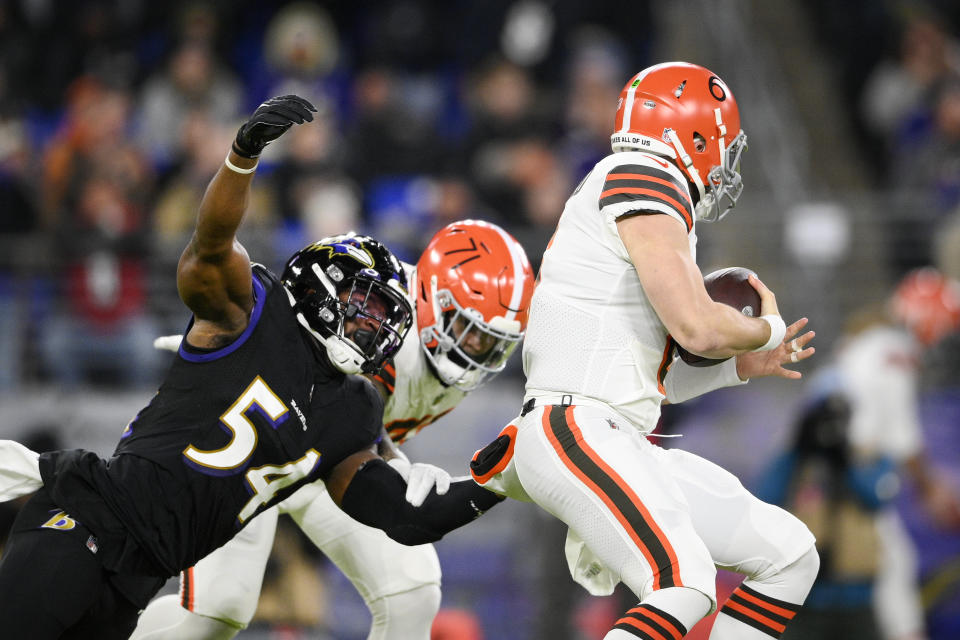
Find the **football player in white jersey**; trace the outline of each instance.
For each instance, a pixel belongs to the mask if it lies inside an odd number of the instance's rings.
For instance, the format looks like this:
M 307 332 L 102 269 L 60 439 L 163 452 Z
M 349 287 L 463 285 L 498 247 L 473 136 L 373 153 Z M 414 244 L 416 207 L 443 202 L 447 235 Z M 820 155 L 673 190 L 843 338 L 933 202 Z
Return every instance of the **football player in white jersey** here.
M 618 620 L 604 640 L 680 640 L 695 623 L 716 609 L 715 565 L 744 574 L 746 579 L 721 608 L 710 637 L 714 640 L 768 640 L 779 635 L 804 600 L 820 566 L 813 537 L 800 521 L 780 508 L 758 501 L 733 475 L 706 460 L 678 449 L 662 449 L 645 437 L 655 428 L 663 400 L 674 402 L 764 374 L 796 379 L 801 375 L 782 366 L 812 356 L 812 332 L 801 334 L 806 318 L 786 327 L 779 315 L 774 294 L 754 276 L 749 281 L 761 296 L 761 317 L 749 317 L 710 299 L 695 261 L 696 223 L 721 219 L 739 198 L 742 186 L 737 164 L 746 143 L 733 93 L 721 79 L 704 67 L 678 62 L 653 66 L 632 77 L 620 95 L 612 140 L 613 153 L 600 161 L 570 196 L 543 259 L 522 354 L 527 380 L 523 411 L 492 444 L 477 453 L 470 467 L 478 483 L 507 496 L 533 501 L 568 524 L 567 557 L 574 578 L 595 594 L 607 594 L 622 580 L 641 601 Z M 712 367 L 693 368 L 672 357 L 674 343 L 706 358 L 730 360 Z
M 449 224 L 434 235 L 416 266 L 406 265 L 419 334 L 409 333 L 397 355 L 372 380 L 385 397 L 384 432 L 380 452 L 408 481 L 407 500 L 416 505 L 434 488 L 442 495 L 450 484 L 449 474 L 435 466 L 410 462 L 396 447 L 451 410 L 469 393 L 500 372 L 523 336 L 534 283 L 532 269 L 522 246 L 503 229 L 487 222 L 468 220 Z M 369 640 L 427 640 L 440 603 L 441 569 L 433 545 L 407 547 L 392 540 L 380 531 L 354 521 L 335 505 L 321 482 L 305 486 L 277 507 L 262 514 L 229 542 L 181 575 L 180 594 L 156 598 L 142 614 L 132 639 L 207 640 L 233 638 L 254 616 L 279 513 L 288 513 L 320 550 L 353 582 L 373 615 Z M 175 348 L 176 338 L 160 340 L 161 347 Z
M 882 455 L 894 461 L 902 473 L 914 486 L 926 513 L 936 525 L 947 531 L 960 530 L 960 498 L 927 457 L 919 409 L 919 374 L 923 352 L 960 328 L 960 285 L 931 267 L 912 270 L 902 278 L 889 300 L 886 315 L 865 314 L 857 318 L 840 342 L 835 362 L 822 373 L 821 381 L 842 392 L 851 404 L 850 445 L 855 455 L 867 458 Z M 917 552 L 896 509 L 878 511 L 876 516 L 882 556 L 874 590 L 874 609 L 884 638 L 891 640 L 921 640 L 926 637 L 921 599 L 917 585 Z

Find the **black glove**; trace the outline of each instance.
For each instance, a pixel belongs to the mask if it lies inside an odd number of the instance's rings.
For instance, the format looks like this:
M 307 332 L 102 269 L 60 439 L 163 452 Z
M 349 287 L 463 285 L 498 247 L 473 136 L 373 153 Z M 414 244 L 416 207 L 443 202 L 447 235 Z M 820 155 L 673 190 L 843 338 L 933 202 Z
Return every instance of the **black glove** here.
M 310 102 L 296 95 L 286 95 L 269 99 L 258 107 L 246 123 L 240 127 L 232 148 L 236 154 L 246 158 L 257 158 L 265 146 L 279 137 L 295 123 L 299 124 L 313 120 L 312 112 L 318 111 Z

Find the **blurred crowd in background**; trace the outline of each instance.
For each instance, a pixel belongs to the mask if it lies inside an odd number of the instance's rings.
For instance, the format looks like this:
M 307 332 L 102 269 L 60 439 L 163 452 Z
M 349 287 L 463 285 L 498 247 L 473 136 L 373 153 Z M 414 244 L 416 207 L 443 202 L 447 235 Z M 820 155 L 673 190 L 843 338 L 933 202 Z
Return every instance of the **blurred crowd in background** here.
M 496 221 L 518 236 L 536 265 L 572 188 L 609 148 L 613 105 L 627 77 L 661 58 L 655 49 L 665 34 L 652 3 L 510 2 L 234 2 L 184 2 L 19 0 L 0 7 L 0 309 L 0 390 L 42 380 L 78 386 L 89 379 L 139 386 L 156 378 L 159 363 L 149 337 L 184 325 L 170 275 L 189 234 L 201 192 L 219 164 L 239 122 L 269 96 L 297 92 L 321 109 L 314 126 L 300 128 L 264 155 L 243 236 L 255 259 L 273 267 L 309 240 L 347 229 L 374 234 L 407 261 L 415 261 L 426 237 L 451 220 L 473 217 Z M 890 206 L 910 213 L 888 222 L 887 278 L 934 260 L 932 241 L 960 204 L 960 52 L 957 9 L 948 2 L 932 5 L 856 2 L 840 13 L 821 1 L 805 3 L 845 107 L 831 117 L 848 122 L 871 181 L 862 188 L 888 191 Z M 743 170 L 749 187 L 757 188 L 748 153 Z M 858 29 L 870 31 L 872 47 L 849 35 Z M 753 115 L 749 103 L 742 105 L 748 136 Z
M 172 289 L 174 266 L 192 228 L 198 200 L 243 119 L 265 98 L 291 92 L 308 98 L 321 110 L 314 126 L 299 128 L 263 156 L 243 238 L 254 258 L 274 268 L 306 242 L 348 229 L 374 234 L 407 261 L 414 261 L 432 232 L 455 219 L 482 218 L 499 222 L 522 239 L 532 257 L 540 255 L 573 185 L 609 148 L 611 107 L 633 66 L 649 59 L 644 26 L 651 23 L 644 1 L 622 8 L 499 2 L 262 3 L 258 2 L 161 3 L 88 1 L 72 3 L 12 1 L 0 13 L 3 47 L 0 92 L 4 214 L 3 299 L 8 318 L 0 388 L 40 379 L 75 385 L 85 381 L 88 359 L 120 370 L 114 381 L 137 385 L 157 377 L 151 335 L 183 326 L 183 311 Z
M 176 263 L 191 233 L 198 202 L 245 117 L 270 96 L 293 93 L 308 98 L 320 111 L 312 126 L 296 127 L 263 154 L 241 238 L 253 259 L 277 270 L 292 252 L 316 238 L 353 229 L 380 238 L 405 261 L 414 262 L 433 232 L 453 220 L 478 217 L 501 224 L 523 243 L 536 268 L 569 194 L 595 162 L 607 154 L 617 98 L 627 78 L 653 62 L 686 59 L 719 72 L 736 94 L 751 148 L 743 157 L 744 198 L 727 221 L 700 229 L 701 266 L 749 265 L 776 291 L 786 319 L 809 315 L 823 362 L 842 340 L 848 316 L 868 306 L 881 308 L 901 277 L 923 265 L 960 280 L 960 4 L 950 0 L 928 2 L 707 0 L 609 2 L 570 0 L 390 0 L 309 2 L 92 0 L 6 0 L 0 8 L 0 398 L 26 397 L 37 388 L 101 398 L 131 392 L 142 402 L 170 359 L 152 346 L 155 336 L 182 331 L 189 317 L 174 288 Z M 747 477 L 760 476 L 762 459 L 743 459 L 742 442 L 696 429 L 705 416 L 757 426 L 770 457 L 791 442 L 792 409 L 809 405 L 805 388 L 752 387 L 665 414 L 664 429 L 687 430 L 684 446 L 701 452 Z M 922 359 L 920 400 L 928 425 L 960 451 L 960 338 L 953 326 Z M 950 625 L 960 619 L 960 548 L 954 530 L 944 553 L 920 568 L 937 577 L 939 615 Z M 556 626 L 514 623 L 515 637 L 479 621 L 474 637 L 589 639 L 591 611 L 580 611 L 577 624 L 555 613 Z M 570 607 L 571 593 L 549 593 L 550 572 L 530 569 L 497 588 L 544 589 L 542 601 Z M 498 382 L 501 396 L 513 403 L 523 384 L 518 357 Z M 291 622 L 303 628 L 334 627 L 317 611 Z M 940 448 L 939 458 L 949 472 L 960 472 L 956 454 Z M 457 584 L 457 565 L 441 552 L 448 583 Z M 274 614 L 282 622 L 286 597 L 275 595 Z M 747 396 L 758 410 L 747 417 L 738 401 Z M 7 438 L 28 425 L 2 425 Z M 486 441 L 483 435 L 463 446 L 470 452 Z M 439 452 L 428 444 L 422 451 L 434 462 Z

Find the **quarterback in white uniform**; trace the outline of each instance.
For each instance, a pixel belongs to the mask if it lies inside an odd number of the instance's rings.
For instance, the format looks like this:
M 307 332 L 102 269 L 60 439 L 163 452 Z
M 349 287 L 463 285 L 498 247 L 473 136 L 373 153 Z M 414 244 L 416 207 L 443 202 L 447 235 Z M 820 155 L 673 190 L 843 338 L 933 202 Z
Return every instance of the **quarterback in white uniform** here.
M 457 406 L 466 394 L 502 370 L 523 335 L 534 283 L 533 272 L 521 245 L 500 227 L 485 222 L 468 220 L 448 225 L 434 235 L 416 266 L 406 265 L 412 306 L 416 311 L 418 334 L 409 333 L 398 353 L 372 380 L 385 397 L 384 432 L 380 453 L 408 480 L 407 500 L 420 504 L 431 490 L 444 493 L 451 479 L 445 471 L 428 464 L 411 464 L 396 447 Z M 432 544 L 408 547 L 391 540 L 381 531 L 356 522 L 335 505 L 321 481 L 305 486 L 275 508 L 263 513 L 229 542 L 182 574 L 180 594 L 155 599 L 142 614 L 133 639 L 208 640 L 231 638 L 248 625 L 255 612 L 279 514 L 288 513 L 318 548 L 353 582 L 374 617 L 368 640 L 427 640 L 440 602 L 441 567 Z
M 542 263 L 522 355 L 527 381 L 523 412 L 494 443 L 475 455 L 471 468 L 478 483 L 507 496 L 533 501 L 568 524 L 567 557 L 574 578 L 595 594 L 609 593 L 622 580 L 640 599 L 605 636 L 605 640 L 679 640 L 699 620 L 716 609 L 715 564 L 748 576 L 721 609 L 711 639 L 759 640 L 778 636 L 805 598 L 819 567 L 813 537 L 799 519 L 752 496 L 733 475 L 702 458 L 677 449 L 663 449 L 648 440 L 665 399 L 672 403 L 761 374 L 796 379 L 800 374 L 782 367 L 812 355 L 812 332 L 797 336 L 807 321 L 803 318 L 787 328 L 778 314 L 774 295 L 754 276 L 750 281 L 761 297 L 761 318 L 752 318 L 710 299 L 695 261 L 696 221 L 720 219 L 740 195 L 739 155 L 746 143 L 730 88 L 708 69 L 685 63 L 667 63 L 644 70 L 628 82 L 618 104 L 612 154 L 599 162 L 570 196 Z M 730 358 L 719 366 L 694 368 L 673 357 L 673 344 L 712 359 Z

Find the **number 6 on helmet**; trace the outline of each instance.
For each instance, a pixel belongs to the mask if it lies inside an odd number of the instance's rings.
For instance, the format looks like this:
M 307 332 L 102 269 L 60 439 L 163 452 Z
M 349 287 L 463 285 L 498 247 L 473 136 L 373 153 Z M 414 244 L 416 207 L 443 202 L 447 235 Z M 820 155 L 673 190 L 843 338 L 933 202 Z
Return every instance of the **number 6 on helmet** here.
M 746 136 L 740 127 L 739 109 L 732 93 L 719 77 L 705 67 L 683 62 L 669 62 L 647 68 L 632 78 L 622 90 L 616 112 L 615 131 L 611 137 L 612 151 L 642 151 L 674 160 L 696 190 L 699 198 L 696 208 L 697 218 L 706 222 L 720 220 L 735 204 L 743 188 L 739 167 L 740 155 L 746 147 Z

